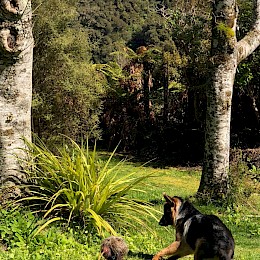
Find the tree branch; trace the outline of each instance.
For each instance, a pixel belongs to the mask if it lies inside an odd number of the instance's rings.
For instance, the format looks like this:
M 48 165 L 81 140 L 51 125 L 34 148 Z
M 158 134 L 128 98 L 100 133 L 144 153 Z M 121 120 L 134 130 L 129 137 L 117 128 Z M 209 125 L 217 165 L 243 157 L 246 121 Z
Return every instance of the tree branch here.
M 256 16 L 256 20 L 254 24 L 252 29 L 246 34 L 244 38 L 240 40 L 237 44 L 237 59 L 238 63 L 239 63 L 250 55 L 260 44 L 260 0 L 255 0 L 256 2 L 256 10 L 255 8 Z

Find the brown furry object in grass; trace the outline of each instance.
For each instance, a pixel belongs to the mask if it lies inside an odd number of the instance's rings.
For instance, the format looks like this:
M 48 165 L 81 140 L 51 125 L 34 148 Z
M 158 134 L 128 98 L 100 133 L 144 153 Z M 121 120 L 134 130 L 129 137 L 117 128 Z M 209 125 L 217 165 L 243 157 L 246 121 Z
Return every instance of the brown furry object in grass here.
M 101 253 L 105 259 L 110 260 L 123 260 L 124 258 L 124 256 L 126 256 L 128 252 L 128 247 L 126 243 L 123 239 L 124 238 L 114 236 L 110 236 L 102 241 L 101 249 Z

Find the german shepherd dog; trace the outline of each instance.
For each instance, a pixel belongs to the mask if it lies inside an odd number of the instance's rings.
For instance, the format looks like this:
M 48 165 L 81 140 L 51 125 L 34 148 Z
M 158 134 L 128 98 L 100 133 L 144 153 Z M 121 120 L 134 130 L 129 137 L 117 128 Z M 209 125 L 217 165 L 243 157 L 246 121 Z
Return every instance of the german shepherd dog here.
M 168 259 L 174 260 L 190 254 L 194 254 L 194 260 L 232 260 L 234 255 L 234 247 L 235 245 L 234 240 L 230 231 L 218 217 L 213 215 L 205 215 L 199 212 L 190 202 L 186 201 L 181 198 L 176 196 L 172 197 L 169 196 L 164 193 L 163 195 L 166 201 L 164 208 L 164 213 L 158 225 L 164 226 L 173 225 L 176 230 L 176 241 L 171 244 L 167 247 L 163 249 L 154 256 L 152 260 L 158 260 L 165 256 L 172 256 Z

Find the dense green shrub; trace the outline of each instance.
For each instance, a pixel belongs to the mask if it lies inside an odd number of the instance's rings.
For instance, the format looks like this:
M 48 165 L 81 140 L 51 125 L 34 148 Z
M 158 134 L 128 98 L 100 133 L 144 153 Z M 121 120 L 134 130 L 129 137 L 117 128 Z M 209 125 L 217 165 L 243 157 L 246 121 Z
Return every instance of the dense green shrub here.
M 33 29 L 35 41 L 33 69 L 33 101 L 32 105 L 33 109 L 32 113 L 33 117 L 33 131 L 39 135 L 42 139 L 47 140 L 51 143 L 61 133 L 71 137 L 75 140 L 91 134 L 98 139 L 100 133 L 99 128 L 99 117 L 102 107 L 102 99 L 105 92 L 105 87 L 106 83 L 103 76 L 98 72 L 90 61 L 91 57 L 89 46 L 88 37 L 86 33 L 78 21 L 77 5 L 77 1 L 60 0 L 60 1 L 53 0 L 41 1 L 37 0 L 33 3 L 36 8 L 34 14 L 34 27 Z
M 9 247 L 25 247 L 32 238 L 35 232 L 38 225 L 36 219 L 31 212 L 24 210 L 20 211 L 16 208 L 12 210 L 4 209 L 0 209 L 0 242 L 3 247 L 7 249 Z
M 76 227 L 72 229 L 64 229 L 62 226 L 54 225 L 37 234 L 38 229 L 44 221 L 44 220 L 34 214 L 25 208 L 21 207 L 12 208 L 0 208 L 0 259 L 5 260 L 15 259 L 17 260 L 42 259 L 55 260 L 60 259 L 64 260 L 75 259 L 82 259 L 86 260 L 97 259 L 99 252 L 99 246 L 100 242 L 98 238 L 90 235 L 86 236 L 83 231 Z
M 230 192 L 228 202 L 232 205 L 238 205 L 242 204 L 246 205 L 248 202 L 248 198 L 253 194 L 258 192 L 260 187 L 259 179 L 260 173 L 260 169 L 253 165 L 252 168 L 248 166 L 248 162 L 244 161 L 242 157 L 242 151 L 238 149 L 233 151 L 231 159 L 232 159 L 230 169 Z
M 102 236 L 106 231 L 115 235 L 117 228 L 123 228 L 133 224 L 134 226 L 139 225 L 146 226 L 147 218 L 144 222 L 144 217 L 150 216 L 154 217 L 154 211 L 147 202 L 128 196 L 129 192 L 138 188 L 138 185 L 147 178 L 152 176 L 152 173 L 144 174 L 140 176 L 135 173 L 129 173 L 125 175 L 119 175 L 121 162 L 110 168 L 110 163 L 114 153 L 105 161 L 98 159 L 95 145 L 92 151 L 88 144 L 80 146 L 71 140 L 71 145 L 65 145 L 59 149 L 56 155 L 52 152 L 40 141 L 36 144 L 26 142 L 28 147 L 27 151 L 29 156 L 25 170 L 29 183 L 24 186 L 30 191 L 28 196 L 19 201 L 27 201 L 31 207 L 44 213 L 44 218 L 50 218 L 39 230 L 56 220 L 67 221 L 68 224 L 74 222 L 81 223 L 89 233 L 97 233 Z

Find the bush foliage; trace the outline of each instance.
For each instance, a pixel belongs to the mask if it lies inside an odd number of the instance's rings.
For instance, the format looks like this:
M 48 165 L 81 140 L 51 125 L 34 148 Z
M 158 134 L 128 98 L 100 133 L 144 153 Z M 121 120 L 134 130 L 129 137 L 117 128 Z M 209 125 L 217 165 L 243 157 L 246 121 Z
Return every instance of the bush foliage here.
M 100 134 L 99 127 L 99 117 L 102 107 L 101 99 L 105 92 L 105 81 L 103 76 L 98 72 L 90 61 L 91 57 L 88 40 L 88 36 L 78 21 L 78 14 L 76 9 L 77 1 L 59 1 L 49 0 L 42 2 L 37 0 L 33 2 L 36 9 L 34 13 L 34 35 L 35 41 L 33 71 L 33 131 L 37 133 L 41 138 L 51 142 L 58 137 L 60 133 L 64 134 L 79 140 L 83 137 L 91 134 L 97 138 Z
M 104 235 L 106 232 L 116 234 L 116 229 L 129 227 L 134 220 L 134 226 L 138 225 L 147 226 L 144 217 L 154 217 L 155 212 L 147 202 L 132 197 L 128 195 L 129 192 L 137 189 L 140 183 L 153 175 L 150 173 L 139 176 L 135 173 L 130 173 L 126 175 L 119 175 L 122 162 L 110 167 L 110 163 L 114 153 L 105 161 L 98 159 L 95 145 L 92 151 L 88 144 L 80 146 L 71 140 L 71 145 L 65 145 L 57 150 L 57 155 L 52 152 L 39 140 L 37 144 L 26 142 L 28 147 L 27 151 L 29 156 L 25 170 L 29 182 L 24 186 L 30 191 L 28 196 L 18 201 L 25 201 L 36 210 L 44 213 L 44 217 L 49 219 L 40 229 L 40 230 L 53 221 L 65 221 L 69 224 L 75 221 L 82 224 L 88 232 Z

